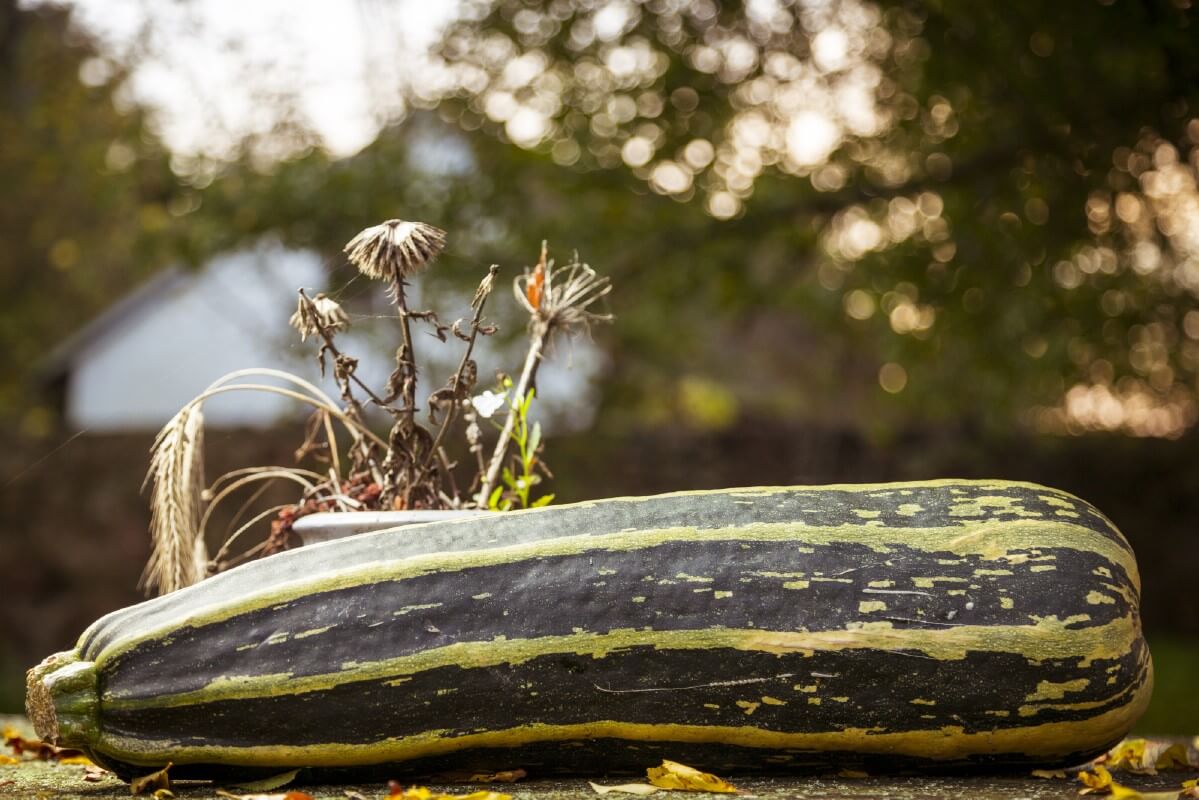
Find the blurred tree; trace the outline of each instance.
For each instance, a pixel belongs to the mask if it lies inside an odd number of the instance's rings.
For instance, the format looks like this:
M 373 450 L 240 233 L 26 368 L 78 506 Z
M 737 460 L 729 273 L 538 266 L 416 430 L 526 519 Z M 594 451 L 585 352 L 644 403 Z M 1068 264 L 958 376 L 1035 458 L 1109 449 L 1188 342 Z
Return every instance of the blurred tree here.
M 570 247 L 615 278 L 618 325 L 604 336 L 608 359 L 603 401 L 608 425 L 674 420 L 716 429 L 752 414 L 815 418 L 885 432 L 915 419 L 963 422 L 972 430 L 1114 431 L 1174 437 L 1199 420 L 1196 384 L 1199 373 L 1199 189 L 1199 51 L 1193 50 L 1194 14 L 1181 2 L 982 5 L 977 4 L 678 0 L 499 0 L 469 3 L 409 92 L 411 103 L 432 113 L 411 115 L 353 158 L 334 161 L 294 115 L 223 163 L 175 159 L 178 179 L 135 108 L 123 114 L 109 102 L 124 75 L 71 32 L 61 11 L 24 12 L 7 0 L 5 19 L 26 21 L 25 62 L 13 85 L 62 114 L 5 114 L 19 144 L 0 155 L 12 187 L 3 207 L 3 231 L 19 231 L 4 280 L 38 285 L 38 292 L 8 289 L 4 322 L 21 373 L 41 346 L 70 329 L 145 271 L 179 258 L 191 262 L 266 234 L 323 252 L 335 263 L 344 239 L 365 224 L 396 216 L 426 219 L 451 229 L 451 251 L 427 280 L 472 284 L 483 262 L 529 263 L 544 237 L 562 257 Z
M 46 431 L 52 421 L 47 410 L 29 401 L 29 381 L 47 349 L 163 264 L 171 223 L 198 204 L 198 195 L 179 182 L 169 167 L 169 155 L 147 127 L 145 116 L 118 91 L 125 76 L 121 67 L 100 55 L 94 43 L 71 25 L 69 12 L 57 7 L 26 8 L 15 0 L 0 0 L 0 143 L 0 242 L 0 341 L 4 342 L 6 368 L 0 375 L 0 424 L 14 425 L 33 435 Z
M 616 275 L 619 344 L 612 361 L 613 399 L 642 414 L 689 413 L 696 422 L 720 425 L 738 408 L 790 413 L 819 410 L 885 425 L 904 416 L 965 419 L 981 429 L 1116 430 L 1136 435 L 1175 436 L 1199 419 L 1195 393 L 1199 376 L 1199 190 L 1199 53 L 1190 2 L 1007 3 L 1000 6 L 944 2 L 793 2 L 495 0 L 468 4 L 461 21 L 447 30 L 436 65 L 416 86 L 413 99 L 468 131 L 480 130 L 509 146 L 509 153 L 476 143 L 481 175 L 496 202 L 484 204 L 522 238 L 526 252 L 542 234 L 577 247 Z

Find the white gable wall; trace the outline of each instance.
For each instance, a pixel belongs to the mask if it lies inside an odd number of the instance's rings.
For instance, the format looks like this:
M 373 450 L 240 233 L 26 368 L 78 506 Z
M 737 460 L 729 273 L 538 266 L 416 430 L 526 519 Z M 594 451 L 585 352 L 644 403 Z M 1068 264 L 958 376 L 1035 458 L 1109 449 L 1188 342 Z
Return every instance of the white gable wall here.
M 310 376 L 315 370 L 287 322 L 295 306 L 297 287 L 324 286 L 324 272 L 317 254 L 265 247 L 216 258 L 204 269 L 186 277 L 75 353 L 67 387 L 66 412 L 70 425 L 95 432 L 155 429 L 163 424 L 211 382 L 230 371 L 252 367 L 274 367 Z M 256 392 L 235 392 L 204 403 L 206 423 L 216 427 L 268 427 L 298 405 L 280 396 Z
M 295 308 L 297 287 L 306 287 L 311 295 L 326 288 L 326 273 L 317 254 L 267 246 L 214 259 L 205 269 L 186 275 L 108 326 L 72 354 L 67 379 L 66 415 L 70 427 L 97 432 L 156 430 L 217 378 L 235 370 L 262 367 L 285 370 L 313 382 L 336 401 L 339 393 L 330 375 L 322 380 L 314 357 L 320 346 L 314 339 L 303 344 L 287 322 Z M 592 422 L 595 398 L 587 386 L 602 366 L 602 353 L 584 336 L 559 341 L 539 371 L 534 415 L 544 421 L 548 432 L 585 428 Z M 287 417 L 305 415 L 308 409 L 287 398 L 262 392 L 242 391 L 216 396 L 204 403 L 205 424 L 211 428 L 268 427 Z M 355 318 L 352 329 L 338 337 L 344 351 L 363 357 L 357 374 L 369 385 L 382 389 L 394 364 L 395 321 Z M 455 368 L 461 353 L 458 342 L 448 349 L 418 340 L 422 396 L 438 387 Z M 480 366 L 479 391 L 490 387 L 497 367 L 517 373 L 524 355 L 521 344 L 504 352 L 485 339 L 474 351 Z M 420 283 L 410 287 L 412 303 L 420 306 Z M 459 312 L 468 313 L 469 295 L 462 295 Z M 496 296 L 511 303 L 504 290 Z

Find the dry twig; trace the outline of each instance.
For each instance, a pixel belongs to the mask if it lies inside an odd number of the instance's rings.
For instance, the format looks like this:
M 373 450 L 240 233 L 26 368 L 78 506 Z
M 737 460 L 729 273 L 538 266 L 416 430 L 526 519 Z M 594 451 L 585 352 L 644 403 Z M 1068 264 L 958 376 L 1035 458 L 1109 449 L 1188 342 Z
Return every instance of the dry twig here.
M 513 390 L 515 402 L 521 402 L 532 386 L 546 346 L 556 331 L 569 332 L 580 329 L 589 329 L 591 322 L 611 321 L 611 315 L 592 312 L 589 307 L 611 291 L 610 279 L 597 274 L 590 266 L 579 261 L 576 253 L 571 263 L 559 269 L 547 258 L 547 244 L 543 241 L 539 260 L 536 266 L 515 279 L 513 286 L 516 299 L 530 314 L 530 346 L 519 378 Z M 480 507 L 485 507 L 501 473 L 516 420 L 515 415 L 508 413 L 476 500 Z

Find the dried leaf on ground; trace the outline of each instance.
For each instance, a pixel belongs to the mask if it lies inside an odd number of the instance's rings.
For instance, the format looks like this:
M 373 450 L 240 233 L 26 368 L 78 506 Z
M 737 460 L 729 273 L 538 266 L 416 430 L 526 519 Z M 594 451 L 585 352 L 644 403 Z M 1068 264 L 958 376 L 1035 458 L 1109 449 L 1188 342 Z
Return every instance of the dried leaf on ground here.
M 173 764 L 169 763 L 160 770 L 134 779 L 130 784 L 130 790 L 132 795 L 150 794 L 160 789 L 170 789 L 168 771 Z
M 6 755 L 0 754 L 0 766 L 10 765 L 14 765 L 20 763 L 20 759 Z
M 1189 761 L 1186 747 L 1181 744 L 1137 738 L 1124 740 L 1097 761 L 1112 770 L 1122 770 L 1136 774 L 1155 775 L 1158 770 L 1186 769 L 1195 766 Z
M 734 793 L 738 791 L 733 785 L 716 776 L 674 761 L 663 760 L 661 766 L 647 769 L 647 777 L 652 785 L 665 789 L 691 791 L 701 791 L 721 793 Z
M 17 757 L 25 756 L 42 760 L 54 760 L 66 763 L 90 763 L 79 750 L 67 748 L 60 748 L 41 740 L 24 738 L 17 729 L 7 725 L 3 730 L 2 735 L 5 744 Z
M 82 780 L 86 782 L 98 782 L 104 780 L 112 774 L 109 771 L 93 764 L 84 766 Z
M 1030 774 L 1034 777 L 1044 779 L 1066 779 L 1068 776 L 1065 770 L 1055 770 L 1033 769 Z
M 350 790 L 344 790 L 344 794 L 347 800 L 367 800 L 366 796 L 356 791 Z
M 390 781 L 388 797 L 398 797 L 404 800 L 511 800 L 510 795 L 491 791 L 479 791 L 463 795 L 458 795 L 434 792 L 426 787 L 414 786 L 404 789 L 395 781 Z
M 315 800 L 312 795 L 298 791 L 289 791 L 284 793 L 266 794 L 249 794 L 241 795 L 218 789 L 216 793 L 218 796 L 232 800 Z
M 643 783 L 606 786 L 590 782 L 588 783 L 594 791 L 599 794 L 618 793 L 638 795 L 650 795 L 662 790 L 658 787 Z
M 868 773 L 862 770 L 842 769 L 837 772 L 837 777 L 845 779 L 862 779 L 870 777 Z
M 1179 794 L 1179 798 L 1199 798 L 1199 779 L 1191 779 L 1193 780 L 1184 781 L 1182 785 L 1182 790 Z
M 1175 800 L 1178 796 L 1177 791 L 1143 793 L 1113 781 L 1110 772 L 1102 766 L 1095 766 L 1093 772 L 1083 771 L 1079 772 L 1078 779 L 1086 786 L 1079 791 L 1079 795 L 1093 794 L 1112 798 L 1112 800 Z
M 523 769 L 514 769 L 491 772 L 472 772 L 462 771 L 442 773 L 436 777 L 439 782 L 443 781 L 447 783 L 512 783 L 527 778 L 527 772 Z
M 1080 796 L 1094 793 L 1105 793 L 1111 790 L 1113 784 L 1110 772 L 1102 766 L 1095 766 L 1092 771 L 1083 770 L 1078 773 L 1077 778 L 1085 787 L 1079 791 Z
M 296 769 L 274 775 L 258 780 L 231 784 L 229 788 L 240 791 L 259 792 L 266 792 L 283 787 L 293 782 L 300 771 Z

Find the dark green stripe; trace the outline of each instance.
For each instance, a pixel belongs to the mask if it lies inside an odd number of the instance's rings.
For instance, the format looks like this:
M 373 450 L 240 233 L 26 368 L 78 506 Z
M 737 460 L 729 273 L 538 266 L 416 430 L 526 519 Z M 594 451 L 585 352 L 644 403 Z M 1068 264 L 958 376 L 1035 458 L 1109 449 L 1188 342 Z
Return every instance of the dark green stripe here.
M 238 602 L 245 595 L 272 584 L 326 572 L 331 568 L 349 569 L 373 563 L 432 553 L 483 549 L 575 535 L 603 536 L 622 531 L 690 527 L 700 531 L 754 524 L 792 523 L 797 526 L 880 525 L 896 530 L 896 538 L 902 542 L 902 529 L 963 525 L 989 521 L 1036 520 L 1053 526 L 1067 523 L 1093 531 L 1127 551 L 1127 543 L 1103 516 L 1085 503 L 1063 493 L 1034 485 L 997 482 L 948 481 L 833 487 L 762 488 L 669 494 L 646 498 L 623 498 L 426 525 L 417 536 L 408 531 L 368 536 L 293 551 L 241 567 L 183 591 L 111 614 L 95 623 L 81 638 L 79 648 L 84 658 L 91 658 L 124 636 L 175 622 L 182 624 L 197 608 Z
M 456 643 L 569 635 L 581 629 L 600 634 L 616 629 L 699 630 L 715 627 L 780 631 L 834 630 L 880 621 L 898 629 L 1029 624 L 1030 617 L 1088 618 L 1075 626 L 1099 626 L 1134 612 L 1124 595 L 1111 588 L 1128 584 L 1119 568 L 1091 552 L 1051 548 L 1024 554 L 1036 559 L 1012 564 L 897 547 L 883 554 L 862 545 L 730 540 L 673 542 L 635 551 L 602 551 L 431 574 L 302 595 L 284 605 L 257 610 L 200 628 L 183 627 L 167 636 L 146 641 L 101 667 L 106 693 L 124 698 L 156 698 L 202 689 L 216 678 L 286 674 L 296 677 L 339 672 L 346 663 L 388 660 Z M 1098 570 L 1113 570 L 1120 580 L 1108 580 Z
M 1025 655 L 974 651 L 961 660 L 941 661 L 911 653 L 868 650 L 778 654 L 732 650 L 664 651 L 639 646 L 600 658 L 564 653 L 543 656 L 521 664 L 479 669 L 447 667 L 425 671 L 400 682 L 383 680 L 361 681 L 301 695 L 222 701 L 182 707 L 106 711 L 109 732 L 139 740 L 171 742 L 170 747 L 215 744 L 252 747 L 257 745 L 366 744 L 434 731 L 454 736 L 540 723 L 566 725 L 602 720 L 634 723 L 753 727 L 771 731 L 805 733 L 863 728 L 879 733 L 959 727 L 966 733 L 1022 728 L 1045 723 L 1088 719 L 1133 701 L 1133 689 L 1143 682 L 1144 643 L 1138 641 L 1124 658 L 1081 666 L 1077 659 L 1046 661 L 1033 666 Z

